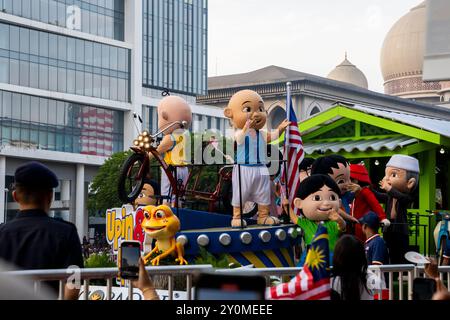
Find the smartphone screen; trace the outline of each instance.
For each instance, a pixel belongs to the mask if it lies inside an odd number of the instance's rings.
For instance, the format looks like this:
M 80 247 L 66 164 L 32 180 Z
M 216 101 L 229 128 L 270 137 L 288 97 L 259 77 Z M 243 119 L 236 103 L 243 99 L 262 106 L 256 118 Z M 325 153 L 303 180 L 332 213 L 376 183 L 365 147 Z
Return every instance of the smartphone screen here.
M 240 276 L 214 275 L 206 274 L 200 276 L 195 286 L 195 300 L 212 300 L 216 301 L 223 300 L 246 300 L 255 301 L 264 300 L 265 296 L 265 280 L 263 277 L 253 276 Z
M 262 295 L 258 292 L 247 290 L 243 291 L 227 290 L 223 288 L 218 288 L 214 289 L 210 288 L 198 288 L 197 291 L 196 300 L 211 300 L 215 301 L 224 300 L 240 300 L 238 301 L 245 300 L 254 301 L 263 300 Z
M 431 279 L 421 278 L 415 278 L 413 284 L 413 300 L 432 300 L 432 298 L 437 289 L 435 280 Z
M 137 279 L 139 272 L 139 259 L 141 254 L 140 251 L 140 244 L 137 242 L 126 241 L 121 244 L 120 251 L 120 274 L 123 279 Z

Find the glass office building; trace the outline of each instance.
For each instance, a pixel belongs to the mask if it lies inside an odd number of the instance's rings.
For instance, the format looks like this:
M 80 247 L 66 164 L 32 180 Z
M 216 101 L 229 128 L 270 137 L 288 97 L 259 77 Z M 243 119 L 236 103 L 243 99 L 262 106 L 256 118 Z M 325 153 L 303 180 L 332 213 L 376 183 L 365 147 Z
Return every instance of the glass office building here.
M 57 174 L 60 184 L 50 213 L 75 223 L 81 237 L 88 234 L 86 199 L 90 184 L 102 164 L 115 153 L 129 148 L 139 129 L 133 122 L 133 113 L 141 115 L 144 120 L 143 126 L 152 131 L 157 127 L 156 106 L 162 97 L 160 92 L 165 89 L 186 99 L 192 107 L 194 115 L 193 131 L 215 128 L 221 130 L 225 125 L 222 109 L 195 105 L 195 95 L 207 93 L 207 0 L 0 0 L 0 196 L 0 223 L 13 216 L 19 207 L 12 200 L 9 185 L 17 168 L 28 161 L 35 160 L 42 162 Z
M 129 67 L 130 54 L 128 49 L 120 48 L 100 43 L 23 27 L 0 23 L 0 82 L 52 91 L 120 101 L 129 101 L 130 72 Z
M 143 86 L 165 89 L 190 95 L 206 94 L 207 86 L 207 0 L 143 0 Z
M 113 153 L 123 151 L 123 113 L 118 111 L 70 102 L 61 101 L 0 90 L 0 133 L 1 145 L 9 145 L 23 148 L 64 152 L 100 156 L 109 156 Z
M 65 28 L 69 28 L 86 33 L 122 41 L 124 40 L 124 0 L 15 0 L 0 0 L 0 11 L 17 16 Z M 71 24 L 71 17 L 80 14 L 80 24 Z

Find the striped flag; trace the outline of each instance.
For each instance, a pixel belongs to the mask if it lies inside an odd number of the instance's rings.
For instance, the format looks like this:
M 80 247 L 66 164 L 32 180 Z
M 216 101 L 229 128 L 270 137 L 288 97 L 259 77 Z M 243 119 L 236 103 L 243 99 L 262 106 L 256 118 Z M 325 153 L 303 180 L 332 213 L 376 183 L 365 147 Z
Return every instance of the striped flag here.
M 283 166 L 282 181 L 286 184 L 287 182 L 287 188 L 289 195 L 288 199 L 292 209 L 298 215 L 300 215 L 299 209 L 295 208 L 293 204 L 300 184 L 300 179 L 299 166 L 305 157 L 304 153 L 303 144 L 297 118 L 293 106 L 290 89 L 290 83 L 288 83 L 286 108 L 288 113 L 288 119 L 290 124 L 286 130 L 284 148 L 284 156 L 287 161 L 286 166 Z M 286 190 L 282 190 L 284 193 Z
M 312 242 L 305 261 L 302 271 L 288 283 L 285 283 L 266 289 L 266 300 L 329 300 L 331 291 L 329 268 L 329 247 L 327 230 L 323 225 L 319 225 L 317 232 Z

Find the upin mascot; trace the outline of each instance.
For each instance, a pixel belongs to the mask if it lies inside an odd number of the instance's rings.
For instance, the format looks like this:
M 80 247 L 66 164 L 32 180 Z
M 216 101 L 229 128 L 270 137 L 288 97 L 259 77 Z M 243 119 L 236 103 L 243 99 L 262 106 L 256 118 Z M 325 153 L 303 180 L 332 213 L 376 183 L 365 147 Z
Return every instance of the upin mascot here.
M 334 180 L 327 175 L 322 175 L 318 174 L 306 178 L 300 185 L 294 200 L 294 206 L 301 211 L 302 217 L 298 217 L 293 210 L 290 210 L 291 221 L 302 229 L 304 234 L 304 241 L 307 248 L 303 253 L 300 263 L 302 267 L 306 256 L 306 254 L 320 223 L 323 223 L 327 229 L 329 238 L 330 264 L 332 260 L 332 253 L 340 233 L 345 232 L 346 228 L 346 223 L 338 213 L 340 202 L 340 190 Z
M 391 260 L 391 264 L 402 264 L 406 262 L 404 256 L 408 249 L 409 243 L 409 232 L 407 216 L 407 211 L 413 201 L 412 193 L 416 190 L 418 183 L 420 170 L 419 165 L 419 161 L 415 158 L 403 155 L 394 155 L 390 160 L 386 166 L 385 175 L 384 179 L 380 182 L 380 187 L 387 192 L 383 193 L 374 192 L 379 201 L 386 203 L 386 214 L 388 218 L 392 223 L 384 232 L 383 236 L 388 246 Z
M 233 212 L 232 227 L 246 227 L 245 220 L 241 226 L 241 203 L 240 194 L 242 197 L 242 205 L 249 201 L 254 202 L 258 204 L 258 224 L 263 225 L 274 225 L 279 224 L 279 220 L 269 215 L 271 200 L 270 175 L 266 166 L 267 150 L 267 144 L 280 136 L 289 124 L 287 120 L 283 121 L 275 132 L 271 133 L 262 130 L 266 123 L 267 115 L 263 100 L 259 94 L 250 90 L 244 90 L 238 92 L 233 96 L 224 112 L 225 116 L 230 119 L 235 131 L 235 141 L 237 145 L 237 163 L 241 166 L 235 165 L 233 172 L 232 180 L 233 188 L 233 195 L 232 200 Z

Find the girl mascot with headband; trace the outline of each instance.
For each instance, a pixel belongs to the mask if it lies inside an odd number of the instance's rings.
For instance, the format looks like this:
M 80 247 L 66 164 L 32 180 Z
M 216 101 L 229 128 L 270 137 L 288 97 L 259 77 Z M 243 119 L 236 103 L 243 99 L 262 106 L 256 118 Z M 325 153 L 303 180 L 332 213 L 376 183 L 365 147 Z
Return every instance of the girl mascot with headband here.
M 306 248 L 303 253 L 299 266 L 303 266 L 308 248 L 312 241 L 317 231 L 319 224 L 323 223 L 327 229 L 329 238 L 330 264 L 332 260 L 332 253 L 339 235 L 346 231 L 346 223 L 338 212 L 340 204 L 340 190 L 334 180 L 327 175 L 316 174 L 306 178 L 300 185 L 294 200 L 294 206 L 299 209 L 302 217 L 298 217 L 293 210 L 290 210 L 290 217 L 292 222 L 300 227 L 303 231 Z

